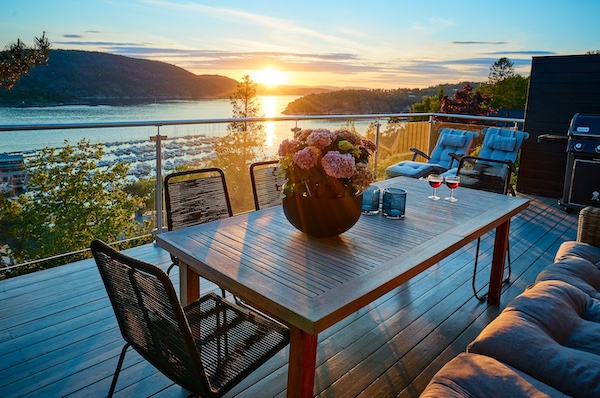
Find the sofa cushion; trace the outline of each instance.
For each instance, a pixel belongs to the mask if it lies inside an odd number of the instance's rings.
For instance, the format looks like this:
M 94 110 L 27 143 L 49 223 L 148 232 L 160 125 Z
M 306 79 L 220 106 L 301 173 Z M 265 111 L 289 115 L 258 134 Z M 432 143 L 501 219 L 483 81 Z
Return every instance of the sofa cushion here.
M 573 241 L 565 242 L 558 249 L 554 262 L 560 262 L 567 258 L 584 259 L 594 264 L 598 267 L 600 267 L 600 247 L 598 247 L 585 243 Z
M 583 243 L 577 242 L 565 242 L 560 247 L 556 256 L 555 263 L 550 265 L 540 272 L 535 282 L 540 282 L 546 280 L 561 280 L 579 288 L 585 293 L 600 300 L 600 248 Z
M 566 397 L 566 395 L 526 374 L 492 358 L 480 355 L 467 353 L 461 353 L 442 368 L 433 378 L 420 396 L 422 398 L 434 398 L 445 397 L 449 398 L 470 397 L 482 397 L 499 396 L 515 398 L 522 397 L 534 397 L 538 398 L 549 397 Z
M 588 397 L 600 397 L 600 301 L 591 297 L 578 288 L 561 281 L 543 281 L 537 283 L 513 300 L 501 314 L 485 328 L 479 336 L 466 348 L 470 352 L 490 356 L 531 376 L 547 384 L 568 395 Z

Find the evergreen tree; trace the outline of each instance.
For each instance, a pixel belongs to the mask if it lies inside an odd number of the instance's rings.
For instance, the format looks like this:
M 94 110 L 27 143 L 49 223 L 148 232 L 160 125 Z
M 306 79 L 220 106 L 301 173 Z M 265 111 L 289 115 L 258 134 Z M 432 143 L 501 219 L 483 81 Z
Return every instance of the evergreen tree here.
M 233 211 L 236 213 L 251 210 L 253 206 L 253 202 L 249 174 L 249 168 L 252 163 L 265 159 L 264 148 L 266 140 L 265 128 L 263 123 L 248 121 L 233 121 L 229 125 L 227 130 L 231 132 L 215 144 L 216 158 L 210 162 L 212 166 L 221 168 L 225 173 Z M 256 85 L 247 74 L 238 85 L 236 91 L 230 98 L 233 109 L 233 118 L 254 118 L 259 117 L 260 106 L 256 92 Z
M 45 37 L 45 32 L 41 38 L 36 37 L 34 47 L 28 47 L 18 38 L 17 42 L 9 45 L 6 50 L 0 53 L 0 89 L 10 90 L 15 84 L 21 75 L 28 73 L 34 67 L 47 62 L 50 45 L 49 41 Z
M 505 57 L 502 57 L 495 62 L 490 68 L 490 72 L 488 78 L 490 84 L 494 84 L 499 82 L 508 77 L 514 75 L 514 63 L 509 59 Z

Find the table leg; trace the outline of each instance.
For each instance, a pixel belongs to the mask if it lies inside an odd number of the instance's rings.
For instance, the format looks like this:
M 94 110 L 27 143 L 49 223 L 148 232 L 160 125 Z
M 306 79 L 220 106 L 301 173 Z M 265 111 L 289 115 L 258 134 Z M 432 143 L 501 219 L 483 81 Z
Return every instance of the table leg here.
M 200 297 L 200 290 L 199 275 L 193 269 L 183 262 L 179 261 L 180 294 L 180 300 L 183 307 L 190 303 L 194 301 Z
M 510 219 L 496 228 L 490 280 L 488 297 L 487 300 L 489 304 L 495 305 L 499 305 L 506 258 L 506 254 L 508 247 L 508 241 L 510 226 Z
M 314 386 L 316 359 L 316 352 L 318 335 L 311 335 L 295 327 L 291 327 L 289 367 L 288 368 L 287 398 L 314 398 Z

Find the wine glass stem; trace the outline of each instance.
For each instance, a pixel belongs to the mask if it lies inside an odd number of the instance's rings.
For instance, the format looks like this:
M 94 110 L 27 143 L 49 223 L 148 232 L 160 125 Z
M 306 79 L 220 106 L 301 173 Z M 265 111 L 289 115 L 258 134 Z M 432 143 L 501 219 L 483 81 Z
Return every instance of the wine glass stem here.
M 453 195 L 454 189 L 451 189 L 451 198 L 454 199 Z
M 433 196 L 435 199 L 436 195 L 436 188 L 433 188 Z

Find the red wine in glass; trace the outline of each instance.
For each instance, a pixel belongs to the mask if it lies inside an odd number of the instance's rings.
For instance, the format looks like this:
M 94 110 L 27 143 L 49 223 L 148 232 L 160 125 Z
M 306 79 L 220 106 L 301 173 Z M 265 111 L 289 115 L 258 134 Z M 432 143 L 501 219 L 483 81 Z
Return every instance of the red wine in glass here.
M 447 200 L 451 202 L 456 202 L 457 200 L 453 195 L 454 189 L 456 189 L 460 184 L 460 178 L 457 176 L 448 176 L 444 179 L 446 184 L 451 190 L 451 194 L 450 196 L 445 198 L 445 200 Z
M 443 177 L 437 174 L 430 174 L 427 178 L 429 184 L 433 189 L 433 193 L 430 197 L 429 195 L 428 198 L 435 201 L 440 199 L 441 198 L 436 195 L 436 190 L 442 185 L 444 180 Z

